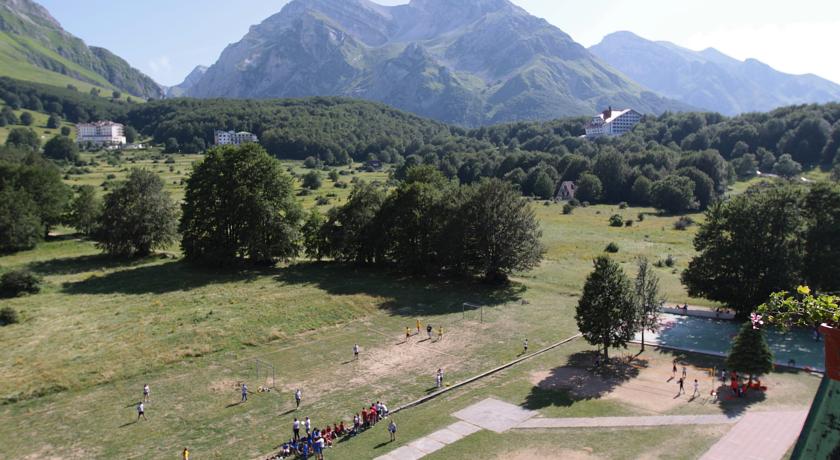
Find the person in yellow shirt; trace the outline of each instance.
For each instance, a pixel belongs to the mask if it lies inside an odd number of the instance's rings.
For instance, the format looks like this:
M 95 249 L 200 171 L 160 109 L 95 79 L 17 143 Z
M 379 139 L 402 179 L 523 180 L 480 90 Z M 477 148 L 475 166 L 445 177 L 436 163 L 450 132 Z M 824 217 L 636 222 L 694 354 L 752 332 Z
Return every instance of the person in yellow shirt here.
M 443 334 L 443 330 L 442 326 L 439 326 L 438 335 L 438 340 L 442 340 Z
M 185 447 L 183 450 L 182 454 L 183 460 L 189 460 L 189 457 L 190 453 L 188 449 L 188 448 Z
M 416 328 L 418 335 L 420 332 L 421 324 L 418 318 L 416 321 Z

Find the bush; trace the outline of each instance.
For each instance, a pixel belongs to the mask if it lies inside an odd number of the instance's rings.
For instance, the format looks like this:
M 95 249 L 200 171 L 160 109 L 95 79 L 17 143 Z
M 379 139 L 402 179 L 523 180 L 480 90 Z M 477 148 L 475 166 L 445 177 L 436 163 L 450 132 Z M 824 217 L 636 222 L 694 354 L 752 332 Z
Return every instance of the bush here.
M 669 254 L 666 258 L 664 262 L 664 265 L 670 268 L 674 266 L 676 262 L 675 258 L 671 255 Z
M 23 294 L 35 294 L 39 292 L 41 280 L 38 276 L 28 271 L 22 270 L 4 273 L 0 279 L 0 294 L 6 297 L 14 297 Z
M 619 209 L 626 209 L 628 206 L 627 202 L 622 202 L 618 204 Z
M 312 156 L 308 156 L 304 161 L 304 167 L 309 169 L 313 169 L 318 167 L 319 165 L 319 161 L 314 157 Z
M 330 202 L 329 198 L 323 196 L 319 196 L 316 200 L 316 204 L 319 206 L 324 206 L 329 204 Z
M 637 217 L 639 222 L 643 222 L 645 219 L 645 214 L 643 213 L 639 213 Z
M 691 217 L 683 216 L 678 219 L 674 224 L 674 229 L 682 231 L 686 230 L 687 228 L 695 223 Z
M 634 222 L 633 220 L 626 220 L 624 223 L 625 226 L 628 227 L 632 227 Z
M 609 221 L 609 225 L 613 227 L 621 227 L 624 225 L 624 221 L 620 215 L 616 214 L 610 217 Z
M 611 242 L 606 246 L 605 251 L 609 253 L 615 253 L 619 252 L 619 247 L 615 242 Z
M 328 177 L 331 181 L 335 182 L 338 181 L 339 177 L 339 175 L 337 171 L 333 169 L 328 173 Z
M 566 215 L 572 214 L 574 207 L 571 205 L 567 203 L 566 205 L 565 203 L 562 209 L 563 214 Z
M 303 187 L 311 190 L 315 190 L 321 187 L 322 183 L 321 176 L 319 172 L 314 170 L 305 174 L 302 179 L 302 183 Z
M 578 199 L 574 198 L 572 199 L 567 203 L 573 207 L 577 207 L 581 206 L 581 202 Z
M 334 187 L 339 188 L 347 188 L 348 186 L 349 185 L 345 182 L 341 181 L 337 181 L 334 183 Z
M 4 326 L 12 324 L 19 323 L 19 315 L 17 311 L 10 307 L 5 307 L 0 310 L 0 326 Z

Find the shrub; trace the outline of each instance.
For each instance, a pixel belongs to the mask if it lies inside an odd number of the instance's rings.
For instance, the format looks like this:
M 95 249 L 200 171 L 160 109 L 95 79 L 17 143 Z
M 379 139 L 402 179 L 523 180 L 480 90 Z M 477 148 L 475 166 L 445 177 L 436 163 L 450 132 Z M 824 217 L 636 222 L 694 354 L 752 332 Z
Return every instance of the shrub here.
M 32 294 L 38 293 L 40 290 L 41 279 L 31 272 L 22 270 L 12 271 L 3 274 L 0 278 L 0 294 L 7 297 L 14 297 L 25 293 Z
M 675 258 L 671 255 L 669 254 L 666 258 L 664 262 L 664 265 L 670 268 L 674 266 L 676 262 Z
M 625 224 L 621 216 L 617 214 L 610 216 L 609 223 L 609 225 L 613 227 L 621 227 Z
M 0 326 L 4 326 L 17 323 L 19 322 L 19 315 L 17 311 L 10 307 L 5 307 L 0 310 Z
M 322 181 L 320 173 L 314 170 L 305 174 L 302 179 L 302 186 L 308 189 L 315 190 L 321 187 Z
M 615 242 L 611 242 L 606 246 L 605 251 L 609 253 L 615 253 L 619 252 L 619 247 Z
M 347 188 L 348 186 L 349 185 L 345 182 L 341 181 L 338 181 L 334 183 L 334 187 L 339 188 Z
M 328 177 L 331 181 L 335 182 L 338 181 L 339 177 L 339 173 L 335 170 L 333 169 L 328 173 Z
M 317 159 L 312 156 L 308 156 L 304 161 L 304 167 L 310 169 L 312 169 L 318 167 L 319 163 Z
M 319 196 L 316 200 L 316 204 L 319 206 L 324 206 L 329 204 L 330 202 L 329 198 L 323 196 Z
M 574 207 L 571 205 L 567 203 L 566 205 L 565 203 L 562 209 L 563 214 L 566 215 L 572 214 Z
M 678 219 L 674 224 L 674 229 L 682 231 L 687 229 L 690 226 L 694 224 L 694 222 L 692 218 L 684 216 Z
M 618 204 L 619 209 L 626 209 L 628 206 L 627 202 L 622 202 Z
M 581 206 L 581 202 L 578 199 L 574 198 L 572 199 L 567 203 L 573 207 L 577 207 Z
M 625 226 L 628 227 L 632 227 L 634 222 L 633 220 L 626 220 L 624 223 Z
M 585 208 L 590 206 L 590 205 L 589 201 L 582 201 L 580 205 Z
M 637 217 L 639 222 L 643 222 L 645 218 L 645 214 L 643 213 L 639 213 Z

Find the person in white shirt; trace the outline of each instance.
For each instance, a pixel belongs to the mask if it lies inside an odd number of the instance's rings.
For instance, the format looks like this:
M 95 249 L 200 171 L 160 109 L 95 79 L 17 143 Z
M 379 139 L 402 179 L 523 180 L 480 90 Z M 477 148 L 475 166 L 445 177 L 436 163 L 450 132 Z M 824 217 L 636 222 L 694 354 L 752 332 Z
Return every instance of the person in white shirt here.
M 143 388 L 143 401 L 145 402 L 149 402 L 150 400 L 150 388 L 148 384 L 145 384 Z
M 307 434 L 309 434 L 311 430 L 311 421 L 309 417 L 306 417 L 304 422 L 304 426 Z
M 298 441 L 300 438 L 300 422 L 296 417 L 293 422 L 293 440 Z
M 354 358 L 355 359 L 357 360 L 359 356 L 359 348 L 358 344 L 354 344 L 353 348 Z
M 145 416 L 145 410 L 144 403 L 140 402 L 137 407 L 138 416 L 137 420 L 139 420 L 142 416 L 143 420 L 147 420 Z
M 300 389 L 296 389 L 294 396 L 295 398 L 296 404 L 296 408 L 299 408 L 301 401 L 302 397 L 302 393 Z

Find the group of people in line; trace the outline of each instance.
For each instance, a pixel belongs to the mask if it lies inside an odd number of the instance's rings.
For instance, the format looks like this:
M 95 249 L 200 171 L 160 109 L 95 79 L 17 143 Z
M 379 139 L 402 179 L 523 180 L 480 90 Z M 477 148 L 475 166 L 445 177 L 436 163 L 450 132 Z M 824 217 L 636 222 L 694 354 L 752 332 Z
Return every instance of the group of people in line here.
M 304 460 L 312 459 L 323 460 L 324 456 L 324 450 L 332 447 L 334 443 L 341 439 L 352 437 L 372 427 L 384 419 L 388 418 L 389 412 L 387 406 L 379 400 L 369 406 L 363 407 L 360 412 L 354 414 L 352 427 L 345 426 L 344 420 L 331 426 L 327 424 L 325 428 L 321 429 L 312 426 L 311 418 L 307 417 L 302 422 L 296 417 L 292 424 L 292 438 L 282 444 L 278 452 L 267 460 L 278 460 L 298 457 Z M 397 425 L 391 417 L 387 426 L 391 441 L 396 440 Z M 305 430 L 303 436 L 301 429 Z

